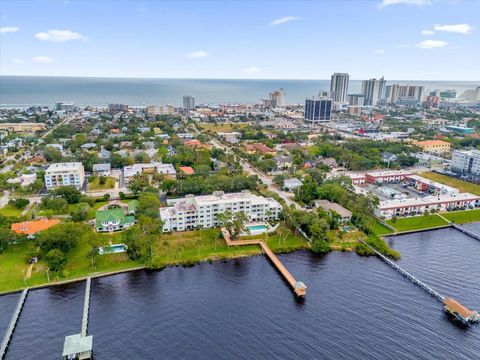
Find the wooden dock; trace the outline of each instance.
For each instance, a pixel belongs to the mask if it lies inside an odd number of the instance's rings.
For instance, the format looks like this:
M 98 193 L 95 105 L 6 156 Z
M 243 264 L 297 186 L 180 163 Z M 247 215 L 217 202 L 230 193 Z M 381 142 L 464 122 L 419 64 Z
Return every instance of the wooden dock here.
M 22 292 L 16 308 L 13 314 L 1 345 L 0 350 L 0 360 L 3 359 L 6 352 L 12 336 L 17 323 L 19 318 L 28 293 L 28 289 L 24 289 Z
M 86 281 L 86 285 L 84 301 L 83 314 L 82 320 L 81 335 L 83 337 L 87 336 L 88 323 L 89 309 L 90 300 L 91 286 L 91 279 L 89 276 Z
M 258 239 L 248 240 L 232 240 L 229 233 L 227 229 L 223 228 L 222 227 L 221 231 L 224 238 L 228 246 L 239 246 L 256 245 L 260 245 L 263 251 L 267 256 L 276 268 L 290 285 L 294 291 L 295 295 L 298 297 L 304 298 L 306 295 L 307 286 L 304 283 L 296 280 L 281 262 L 264 241 Z

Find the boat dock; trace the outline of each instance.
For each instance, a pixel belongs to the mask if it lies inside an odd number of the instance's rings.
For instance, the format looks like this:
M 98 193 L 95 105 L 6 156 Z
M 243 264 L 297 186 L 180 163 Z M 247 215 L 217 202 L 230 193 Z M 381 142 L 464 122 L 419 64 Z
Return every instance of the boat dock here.
M 281 262 L 264 241 L 258 239 L 250 240 L 232 240 L 229 233 L 227 229 L 223 228 L 222 227 L 221 231 L 224 238 L 228 246 L 237 246 L 256 245 L 260 245 L 260 246 L 265 254 L 270 260 L 275 267 L 289 284 L 292 288 L 296 296 L 302 298 L 306 296 L 307 287 L 304 283 L 296 280 Z
M 480 235 L 473 232 L 463 227 L 453 223 L 451 223 L 451 226 L 457 230 L 475 239 L 480 241 Z
M 438 292 L 428 285 L 415 277 L 389 259 L 364 241 L 360 239 L 359 241 L 371 249 L 376 255 L 379 258 L 388 265 L 397 271 L 413 283 L 421 288 L 443 304 L 445 311 L 464 323 L 464 324 L 476 322 L 480 320 L 478 312 L 469 309 L 452 298 L 446 297 Z
M 22 310 L 28 293 L 28 289 L 24 289 L 21 294 L 17 304 L 17 306 L 13 314 L 6 332 L 1 344 L 0 351 L 0 360 L 3 359 L 6 352 L 12 336 Z
M 86 285 L 84 301 L 81 331 L 79 334 L 70 335 L 65 337 L 62 358 L 65 359 L 81 359 L 83 360 L 92 359 L 93 345 L 93 335 L 87 336 L 89 310 L 91 287 L 91 277 L 86 278 Z
M 90 302 L 91 284 L 91 279 L 89 276 L 86 281 L 86 285 L 84 302 L 83 313 L 82 321 L 81 334 L 83 337 L 87 336 L 88 321 L 89 309 Z

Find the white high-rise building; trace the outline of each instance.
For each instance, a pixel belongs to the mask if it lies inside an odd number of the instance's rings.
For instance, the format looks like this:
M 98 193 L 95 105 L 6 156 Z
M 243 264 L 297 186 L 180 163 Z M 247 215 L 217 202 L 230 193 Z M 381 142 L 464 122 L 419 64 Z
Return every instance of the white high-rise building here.
M 452 152 L 451 170 L 458 173 L 467 174 L 480 175 L 480 150 L 472 150 L 466 151 L 456 150 Z
M 378 101 L 384 97 L 386 82 L 383 77 L 379 79 L 375 79 L 365 80 L 362 83 L 362 93 L 364 96 L 364 104 L 368 106 L 373 106 L 377 105 Z
M 337 103 L 348 103 L 348 95 L 349 77 L 349 73 L 334 73 L 331 77 L 330 91 L 333 101 Z
M 285 92 L 283 88 L 278 89 L 280 90 L 274 91 L 270 94 L 271 107 L 284 107 L 285 105 Z
M 82 187 L 85 179 L 84 170 L 82 163 L 78 162 L 71 162 L 69 163 L 55 163 L 50 165 L 46 171 L 44 176 L 45 182 L 46 187 L 48 190 L 57 188 L 63 186 L 75 186 L 78 190 Z
M 247 190 L 237 193 L 225 193 L 221 191 L 215 192 L 211 195 L 198 196 L 188 195 L 184 198 L 176 200 L 171 200 L 172 204 L 168 207 L 160 208 L 160 218 L 164 223 L 163 232 L 188 230 L 200 228 L 210 228 L 219 226 L 218 215 L 228 210 L 235 214 L 243 211 L 247 216 L 250 221 L 264 221 L 277 219 L 283 207 L 273 198 L 266 198 L 252 194 Z
M 195 97 L 190 95 L 184 95 L 183 98 L 183 109 L 186 110 L 195 110 Z

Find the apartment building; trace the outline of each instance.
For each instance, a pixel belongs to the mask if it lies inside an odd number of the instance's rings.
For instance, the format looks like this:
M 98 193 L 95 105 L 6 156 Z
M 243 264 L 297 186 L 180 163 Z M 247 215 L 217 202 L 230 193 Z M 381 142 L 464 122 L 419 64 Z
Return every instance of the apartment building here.
M 243 211 L 247 216 L 250 221 L 264 221 L 277 219 L 283 207 L 277 201 L 272 198 L 266 198 L 252 194 L 249 190 L 245 190 L 238 193 L 225 193 L 221 191 L 215 192 L 211 195 L 198 196 L 188 195 L 184 198 L 172 201 L 171 206 L 160 209 L 160 216 L 164 223 L 163 232 L 188 230 L 200 228 L 210 228 L 219 226 L 217 215 L 228 210 L 237 213 Z
M 157 162 L 151 163 L 144 163 L 136 164 L 129 166 L 125 166 L 123 169 L 123 176 L 125 184 L 129 183 L 135 175 L 144 173 L 151 174 L 156 173 L 166 175 L 167 177 L 174 178 L 176 177 L 176 171 L 172 164 L 165 164 Z
M 0 126 L 0 130 L 5 131 L 11 132 L 28 133 L 34 133 L 37 131 L 42 131 L 46 129 L 46 125 L 43 123 L 30 123 L 24 122 L 26 123 L 1 123 Z
M 421 198 L 395 199 L 391 200 L 381 201 L 379 206 L 375 211 L 377 216 L 388 219 L 394 216 L 410 216 L 424 213 L 431 210 L 440 211 L 447 211 L 457 209 L 473 208 L 480 207 L 480 196 L 474 195 L 470 193 L 452 193 L 454 194 L 434 195 L 428 196 Z
M 420 141 L 413 144 L 419 147 L 423 149 L 422 150 L 428 153 L 442 154 L 445 153 L 450 152 L 451 148 L 451 144 L 447 142 L 440 140 L 428 140 L 424 141 Z
M 82 163 L 78 162 L 70 162 L 68 163 L 55 163 L 50 165 L 46 171 L 44 177 L 47 190 L 57 188 L 63 186 L 75 186 L 78 190 L 83 186 L 85 178 L 84 169 Z
M 467 174 L 480 175 L 480 150 L 475 150 L 465 151 L 455 150 L 452 155 L 451 170 L 456 173 Z

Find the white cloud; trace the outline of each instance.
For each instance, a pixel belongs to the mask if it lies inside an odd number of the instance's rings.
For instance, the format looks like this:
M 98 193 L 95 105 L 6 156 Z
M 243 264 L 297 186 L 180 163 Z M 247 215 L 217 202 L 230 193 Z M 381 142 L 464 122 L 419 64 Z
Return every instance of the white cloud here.
M 11 61 L 16 64 L 21 64 L 25 62 L 21 59 L 17 58 L 13 58 Z
M 394 45 L 394 48 L 407 48 L 411 46 L 407 44 L 397 44 L 399 45 Z
M 36 56 L 38 57 L 33 57 L 32 60 L 33 62 L 42 63 L 51 63 L 55 62 L 55 59 L 47 56 Z
M 456 33 L 465 34 L 470 34 L 473 29 L 469 24 L 463 24 L 447 25 L 443 25 L 438 24 L 434 25 L 434 30 L 439 31 Z
M 245 67 L 244 72 L 249 74 L 253 74 L 261 72 L 261 69 L 255 66 L 251 66 L 251 67 L 246 68 Z
M 20 28 L 18 27 L 0 27 L 0 34 L 16 32 L 20 30 Z
M 435 31 L 431 30 L 422 30 L 421 33 L 423 35 L 431 35 L 435 34 Z
M 198 50 L 200 51 L 197 51 L 187 54 L 187 57 L 192 58 L 204 58 L 209 56 L 208 52 L 202 50 Z
M 440 48 L 446 46 L 448 43 L 444 41 L 440 40 L 426 40 L 414 45 L 417 47 L 424 49 Z
M 68 30 L 64 30 L 52 29 L 45 32 L 40 32 L 34 35 L 35 38 L 42 41 L 63 42 L 75 40 L 87 41 L 89 39 L 82 34 Z
M 288 16 L 282 18 L 276 19 L 270 22 L 269 25 L 270 26 L 272 27 L 275 26 L 290 22 L 299 20 L 299 18 L 294 16 Z
M 385 50 L 383 49 L 375 49 L 372 51 L 376 54 L 381 54 L 385 53 Z
M 421 6 L 426 5 L 431 5 L 433 1 L 429 0 L 382 0 L 382 1 L 379 5 L 379 7 L 386 7 L 392 5 L 396 5 L 400 4 L 411 5 Z

